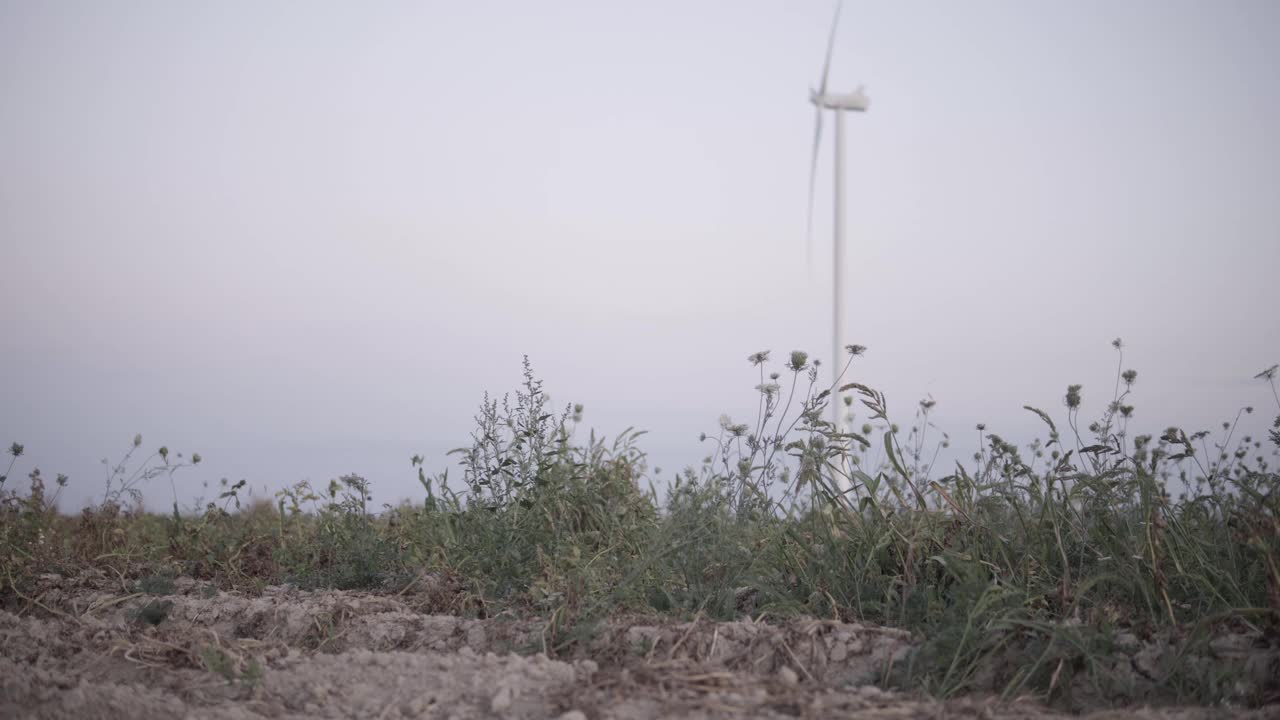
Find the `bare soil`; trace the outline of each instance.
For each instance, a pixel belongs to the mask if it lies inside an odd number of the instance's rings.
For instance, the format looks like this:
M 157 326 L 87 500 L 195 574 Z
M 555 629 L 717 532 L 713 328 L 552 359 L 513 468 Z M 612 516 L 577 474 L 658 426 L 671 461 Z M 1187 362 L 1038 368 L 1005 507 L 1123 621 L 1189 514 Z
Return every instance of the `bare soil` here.
M 429 613 L 437 604 L 428 588 L 395 595 L 269 587 L 254 595 L 214 591 L 209 585 L 179 578 L 166 596 L 132 592 L 134 585 L 100 575 L 43 577 L 38 591 L 18 607 L 0 611 L 0 718 L 378 718 L 624 718 L 965 718 L 1066 717 L 1034 701 L 970 697 L 944 701 L 882 690 L 874 684 L 911 653 L 912 638 L 901 630 L 813 619 L 679 623 L 651 618 L 621 617 L 565 637 L 546 619 L 506 617 L 472 619 Z M 1210 718 L 1280 718 L 1280 706 L 1259 708 L 1135 708 L 1094 713 L 1089 717 Z M 1264 676 L 1278 667 L 1274 650 L 1252 662 Z M 1141 675 L 1141 649 L 1116 667 Z M 1227 639 L 1224 652 L 1248 642 Z

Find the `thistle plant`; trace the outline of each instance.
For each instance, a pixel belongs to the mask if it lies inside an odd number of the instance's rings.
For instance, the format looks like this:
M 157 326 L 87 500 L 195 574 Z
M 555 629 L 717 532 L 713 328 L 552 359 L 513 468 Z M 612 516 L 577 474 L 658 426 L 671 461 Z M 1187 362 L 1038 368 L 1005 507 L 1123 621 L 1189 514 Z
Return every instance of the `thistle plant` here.
M 203 459 L 199 453 L 193 453 L 188 461 L 180 452 L 172 456 L 167 446 L 162 446 L 131 469 L 130 464 L 136 451 L 141 447 L 143 439 L 141 434 L 135 434 L 131 444 L 119 461 L 113 465 L 105 457 L 100 461 L 107 470 L 102 505 L 124 506 L 126 500 L 139 508 L 143 502 L 142 486 L 159 477 L 167 478 L 171 487 L 173 503 L 172 510 L 175 517 L 179 515 L 175 475 L 180 470 L 198 465 Z
M 790 352 L 784 365 L 787 375 L 767 368 L 771 352 L 762 351 L 751 354 L 747 360 L 759 372 L 757 417 L 750 423 L 736 423 L 726 415 L 721 416 L 717 436 L 702 435 L 702 441 L 712 440 L 715 448 L 704 465 L 703 481 L 723 483 L 737 513 L 747 516 L 758 513 L 772 516 L 813 490 L 834 496 L 840 493 L 836 474 L 848 463 L 849 451 L 845 445 L 851 440 L 866 446 L 867 440 L 857 433 L 838 433 L 834 425 L 822 418 L 835 386 L 823 389 L 818 386 L 819 360 L 810 361 L 807 353 L 798 350 Z M 856 357 L 866 352 L 862 346 L 851 345 L 846 348 L 849 356 L 841 376 Z M 782 461 L 789 457 L 797 459 L 794 466 Z
M 1280 373 L 1280 364 L 1273 364 L 1272 366 L 1254 376 L 1254 379 L 1263 379 L 1268 383 L 1277 406 L 1278 413 L 1269 432 L 1270 438 L 1273 444 L 1280 448 L 1280 391 L 1277 391 L 1276 382 L 1277 373 Z
M 10 460 L 4 474 L 0 474 L 0 490 L 3 490 L 4 484 L 12 470 L 17 458 L 21 457 L 25 451 L 24 445 L 16 442 L 12 442 L 6 453 L 10 456 Z

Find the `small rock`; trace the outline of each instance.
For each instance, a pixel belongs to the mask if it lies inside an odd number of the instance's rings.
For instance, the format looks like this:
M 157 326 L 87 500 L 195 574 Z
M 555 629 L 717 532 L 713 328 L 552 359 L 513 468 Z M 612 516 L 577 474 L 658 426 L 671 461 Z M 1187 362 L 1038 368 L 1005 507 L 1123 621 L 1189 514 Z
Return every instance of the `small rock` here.
M 466 633 L 466 645 L 479 650 L 487 646 L 487 635 L 483 625 L 476 623 L 469 628 Z
M 1141 642 L 1135 634 L 1130 632 L 1119 632 L 1114 637 L 1113 642 L 1119 649 L 1131 652 L 1135 652 L 1141 648 Z
M 798 684 L 799 679 L 797 673 L 789 667 L 783 665 L 778 671 L 778 676 L 781 682 L 788 686 L 794 686 Z
M 496 713 L 502 713 L 510 709 L 512 702 L 512 693 L 510 687 L 504 685 L 493 698 L 491 702 L 491 710 Z
M 559 716 L 559 720 L 587 720 L 587 716 L 584 712 L 577 710 L 571 710 Z

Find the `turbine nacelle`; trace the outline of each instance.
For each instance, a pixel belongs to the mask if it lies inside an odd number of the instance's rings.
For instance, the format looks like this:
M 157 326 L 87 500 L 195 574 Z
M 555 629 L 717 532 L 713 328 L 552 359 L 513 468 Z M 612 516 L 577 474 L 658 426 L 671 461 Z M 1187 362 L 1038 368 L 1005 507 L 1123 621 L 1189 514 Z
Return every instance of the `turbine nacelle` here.
M 857 111 L 864 112 L 868 110 L 870 101 L 861 85 L 854 92 L 842 94 L 832 93 L 821 93 L 816 90 L 810 89 L 810 102 L 823 109 Z

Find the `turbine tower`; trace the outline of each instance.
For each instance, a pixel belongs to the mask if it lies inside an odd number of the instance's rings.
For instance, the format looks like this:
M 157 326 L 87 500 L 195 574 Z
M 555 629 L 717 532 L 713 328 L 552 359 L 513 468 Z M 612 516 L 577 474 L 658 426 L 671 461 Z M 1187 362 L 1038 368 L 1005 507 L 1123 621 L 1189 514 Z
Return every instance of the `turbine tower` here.
M 845 432 L 843 393 L 839 391 L 840 380 L 838 376 L 843 366 L 844 332 L 844 285 L 843 280 L 845 265 L 844 118 L 846 112 L 864 112 L 868 110 L 870 102 L 861 85 L 852 93 L 837 94 L 828 92 L 827 83 L 842 3 L 837 4 L 828 43 L 826 57 L 818 89 L 810 91 L 810 101 L 816 108 L 814 137 L 809 188 L 809 225 L 807 242 L 811 255 L 814 196 L 818 157 L 821 141 L 824 111 L 833 110 L 836 116 L 835 129 L 833 263 L 833 339 L 832 370 L 833 374 L 832 421 L 838 431 Z

